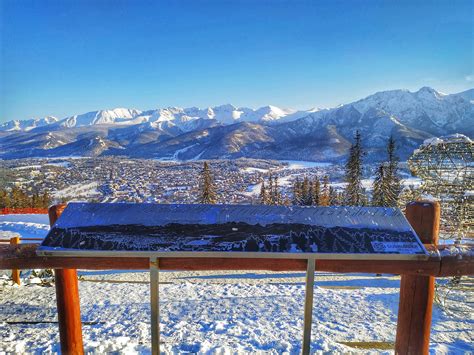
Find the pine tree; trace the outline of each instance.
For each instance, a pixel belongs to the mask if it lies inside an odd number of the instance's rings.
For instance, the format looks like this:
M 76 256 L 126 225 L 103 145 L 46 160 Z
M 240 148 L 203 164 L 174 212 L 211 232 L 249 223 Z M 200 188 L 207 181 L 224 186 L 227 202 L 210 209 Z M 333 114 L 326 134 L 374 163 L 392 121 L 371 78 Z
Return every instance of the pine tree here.
M 336 206 L 341 204 L 338 197 L 339 197 L 337 192 L 331 185 L 329 188 L 329 206 Z
M 347 183 L 346 193 L 347 205 L 357 206 L 362 205 L 364 198 L 364 192 L 362 186 L 362 159 L 365 154 L 361 142 L 361 136 L 359 131 L 357 131 L 355 137 L 355 141 L 352 145 L 350 149 L 349 159 L 346 164 L 346 174 L 345 179 Z
M 14 208 L 23 208 L 28 207 L 28 198 L 26 194 L 19 188 L 15 185 L 11 190 L 10 196 L 11 200 L 11 207 Z
M 302 185 L 302 205 L 307 206 L 311 204 L 311 200 L 310 189 L 309 181 L 308 177 L 305 176 Z
M 388 162 L 382 162 L 377 169 L 373 185 L 373 195 L 372 204 L 375 206 L 396 207 L 398 203 L 399 197 L 401 190 L 401 185 L 400 178 L 398 174 L 398 158 L 395 154 L 395 142 L 392 136 L 387 143 Z
M 265 185 L 265 181 L 263 178 L 262 180 L 260 192 L 259 199 L 260 197 L 260 203 L 264 205 L 267 205 L 269 201 L 268 200 L 268 196 L 267 191 Z
M 51 198 L 47 190 L 45 190 L 42 195 L 40 201 L 40 206 L 37 207 L 43 208 L 47 208 L 50 206 L 51 202 Z
M 316 176 L 313 181 L 312 188 L 312 205 L 316 206 L 320 205 L 321 187 L 321 185 L 319 180 Z
M 10 208 L 11 206 L 11 202 L 10 195 L 6 189 L 2 189 L 1 191 L 0 189 L 0 208 Z
M 385 186 L 384 185 L 386 181 L 385 172 L 385 168 L 384 164 L 380 164 L 380 165 L 377 169 L 373 184 L 373 188 L 372 205 L 375 206 L 386 206 Z
M 199 203 L 206 204 L 215 204 L 217 201 L 217 196 L 211 171 L 207 162 L 204 162 L 203 168 L 201 172 L 200 179 L 200 192 Z
M 276 175 L 274 178 L 273 189 L 274 187 L 274 202 L 273 204 L 277 205 L 281 205 L 282 203 L 281 193 L 279 187 L 278 182 L 278 178 Z
M 273 182 L 273 177 L 270 173 L 269 180 L 268 198 L 268 203 L 269 205 L 273 205 L 275 202 L 275 194 Z
M 400 178 L 398 172 L 398 164 L 399 160 L 395 153 L 396 149 L 395 141 L 392 136 L 389 139 L 387 147 L 388 159 L 386 182 L 386 198 L 387 206 L 393 207 L 397 207 L 399 197 L 401 190 L 401 183 Z
M 302 199 L 302 189 L 301 184 L 298 178 L 294 181 L 293 188 L 293 205 L 301 205 Z
M 323 206 L 329 206 L 330 204 L 330 191 L 329 180 L 329 176 L 325 175 L 323 179 L 323 186 L 321 192 L 320 205 Z
M 29 207 L 33 208 L 37 208 L 41 206 L 40 205 L 41 200 L 38 192 L 34 192 L 30 199 L 30 202 Z

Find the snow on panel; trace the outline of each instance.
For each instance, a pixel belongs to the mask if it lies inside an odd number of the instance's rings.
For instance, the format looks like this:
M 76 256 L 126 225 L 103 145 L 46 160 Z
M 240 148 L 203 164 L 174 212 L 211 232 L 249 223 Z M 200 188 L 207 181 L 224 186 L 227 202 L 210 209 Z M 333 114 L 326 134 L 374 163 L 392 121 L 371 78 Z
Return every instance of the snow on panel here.
M 253 252 L 298 253 L 399 254 L 425 254 L 424 248 L 400 210 L 391 208 L 357 207 L 299 207 L 248 205 L 176 205 L 115 203 L 102 204 L 84 203 L 71 203 L 67 207 L 42 244 L 40 250 L 71 250 L 181 252 Z

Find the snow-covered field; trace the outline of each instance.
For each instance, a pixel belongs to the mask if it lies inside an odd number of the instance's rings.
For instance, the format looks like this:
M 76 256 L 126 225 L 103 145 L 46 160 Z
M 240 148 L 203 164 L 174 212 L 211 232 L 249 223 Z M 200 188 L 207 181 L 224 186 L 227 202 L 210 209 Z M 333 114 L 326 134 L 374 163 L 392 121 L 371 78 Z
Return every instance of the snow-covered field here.
M 301 345 L 304 295 L 304 273 L 296 272 L 161 272 L 160 301 L 162 336 L 161 350 L 170 353 L 299 353 Z M 349 352 L 362 351 L 342 344 L 344 342 L 393 342 L 395 337 L 399 292 L 399 277 L 388 275 L 378 277 L 364 274 L 346 275 L 327 273 L 317 273 L 316 280 L 312 336 L 312 350 L 320 352 Z M 150 319 L 148 272 L 132 272 L 80 271 L 80 290 L 84 345 L 89 353 L 119 352 L 124 353 L 150 353 Z M 23 285 L 19 288 L 7 280 L 9 272 L 5 271 L 0 283 L 0 353 L 50 353 L 59 351 L 54 287 L 39 286 L 36 279 L 29 276 L 28 272 L 23 273 Z M 474 315 L 448 316 L 435 304 L 430 348 L 433 353 L 472 353 L 474 340 Z M 25 223 L 37 224 L 37 236 L 47 231 L 47 216 L 3 216 L 0 220 L 0 234 L 6 224 L 14 231 L 13 224 L 18 223 L 17 233 L 23 233 Z M 371 352 L 392 352 L 374 348 Z

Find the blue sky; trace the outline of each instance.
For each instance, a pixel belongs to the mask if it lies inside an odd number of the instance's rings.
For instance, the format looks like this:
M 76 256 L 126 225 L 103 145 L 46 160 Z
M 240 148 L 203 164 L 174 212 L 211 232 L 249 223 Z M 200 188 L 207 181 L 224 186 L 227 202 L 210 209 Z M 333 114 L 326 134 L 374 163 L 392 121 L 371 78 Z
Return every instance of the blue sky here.
M 269 104 L 302 109 L 333 106 L 366 96 L 376 91 L 400 88 L 416 90 L 423 86 L 431 86 L 443 92 L 454 93 L 474 87 L 474 16 L 473 1 L 400 1 L 364 0 L 292 1 L 221 1 L 61 0 L 55 1 L 1 0 L 0 121 L 52 115 L 59 117 L 105 108 L 124 107 L 147 109 L 168 106 L 208 106 L 229 103 L 239 106 L 257 107 Z

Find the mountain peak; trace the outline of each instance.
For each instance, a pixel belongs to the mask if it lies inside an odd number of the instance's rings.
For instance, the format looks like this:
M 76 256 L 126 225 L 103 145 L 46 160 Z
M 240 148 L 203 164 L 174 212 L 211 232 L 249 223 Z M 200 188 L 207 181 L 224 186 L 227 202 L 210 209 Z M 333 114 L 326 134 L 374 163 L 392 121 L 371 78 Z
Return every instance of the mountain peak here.
M 433 96 L 437 98 L 444 96 L 446 96 L 446 94 L 444 94 L 430 87 L 425 86 L 421 88 L 416 92 L 417 95 L 422 96 L 429 97 L 433 97 Z

